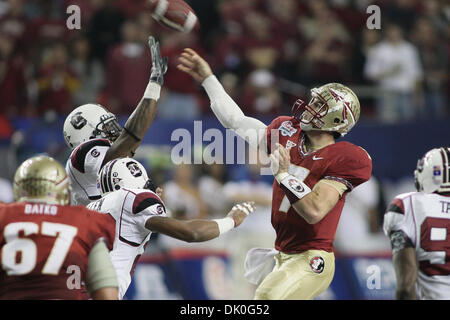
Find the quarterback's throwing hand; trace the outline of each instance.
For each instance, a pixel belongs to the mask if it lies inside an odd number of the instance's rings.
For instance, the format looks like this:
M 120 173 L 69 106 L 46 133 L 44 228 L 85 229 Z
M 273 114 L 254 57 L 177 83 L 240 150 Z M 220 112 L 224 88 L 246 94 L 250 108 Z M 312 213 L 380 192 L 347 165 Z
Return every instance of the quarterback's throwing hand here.
M 230 212 L 228 213 L 227 217 L 231 217 L 234 221 L 235 225 L 235 227 L 239 226 L 249 214 L 255 210 L 255 203 L 252 201 L 247 201 L 249 202 L 245 202 L 234 205 Z
M 156 41 L 154 37 L 150 36 L 149 39 L 149 45 L 151 53 L 152 63 L 150 81 L 158 83 L 161 87 L 163 84 L 163 77 L 167 70 L 168 61 L 167 57 L 162 58 L 161 55 L 159 42 Z
M 201 83 L 209 76 L 213 73 L 208 63 L 196 53 L 193 49 L 185 48 L 179 59 L 180 63 L 177 67 L 181 71 L 185 72 L 191 76 L 197 81 Z

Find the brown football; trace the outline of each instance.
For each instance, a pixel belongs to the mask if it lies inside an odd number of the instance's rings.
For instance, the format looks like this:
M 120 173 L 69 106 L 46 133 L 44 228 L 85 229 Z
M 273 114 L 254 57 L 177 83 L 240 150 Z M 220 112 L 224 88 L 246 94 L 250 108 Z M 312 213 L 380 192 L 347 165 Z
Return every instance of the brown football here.
M 199 29 L 199 24 L 198 19 L 194 11 L 185 1 L 181 0 L 149 0 L 152 17 L 162 25 L 170 29 L 182 32 L 188 33 L 195 29 Z

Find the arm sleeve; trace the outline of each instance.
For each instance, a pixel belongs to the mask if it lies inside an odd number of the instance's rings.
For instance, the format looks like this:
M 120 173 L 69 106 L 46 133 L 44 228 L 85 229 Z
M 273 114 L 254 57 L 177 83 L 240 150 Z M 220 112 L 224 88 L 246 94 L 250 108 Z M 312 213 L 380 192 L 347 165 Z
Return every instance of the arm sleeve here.
M 226 92 L 223 87 L 215 76 L 211 74 L 202 84 L 210 100 L 212 110 L 222 125 L 226 128 L 232 129 L 235 133 L 248 142 L 250 146 L 257 148 L 261 143 L 265 143 L 264 139 L 266 126 L 264 123 L 257 119 L 245 116 L 240 108 Z
M 91 250 L 89 254 L 86 275 L 86 287 L 90 295 L 97 290 L 108 287 L 114 287 L 118 288 L 118 283 L 114 267 L 110 259 L 109 255 L 109 251 L 104 241 L 98 241 Z

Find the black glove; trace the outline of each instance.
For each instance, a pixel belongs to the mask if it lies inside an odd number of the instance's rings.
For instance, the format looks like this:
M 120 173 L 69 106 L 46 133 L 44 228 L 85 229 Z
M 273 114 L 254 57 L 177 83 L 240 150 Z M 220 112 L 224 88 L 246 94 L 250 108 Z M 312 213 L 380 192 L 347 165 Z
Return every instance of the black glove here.
M 151 71 L 150 82 L 155 82 L 162 86 L 164 81 L 162 76 L 166 73 L 168 64 L 168 57 L 161 58 L 159 41 L 158 43 L 153 36 L 149 36 L 149 45 L 151 53 L 152 61 L 152 66 Z

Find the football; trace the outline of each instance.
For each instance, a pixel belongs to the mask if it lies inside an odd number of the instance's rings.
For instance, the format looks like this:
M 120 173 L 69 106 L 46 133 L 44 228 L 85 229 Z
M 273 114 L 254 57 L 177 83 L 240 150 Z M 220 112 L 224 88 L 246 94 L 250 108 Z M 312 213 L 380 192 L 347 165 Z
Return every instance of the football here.
M 152 17 L 162 25 L 168 28 L 176 31 L 188 33 L 195 29 L 199 28 L 199 24 L 198 19 L 194 11 L 185 1 L 181 0 L 150 0 L 150 8 L 152 15 Z

